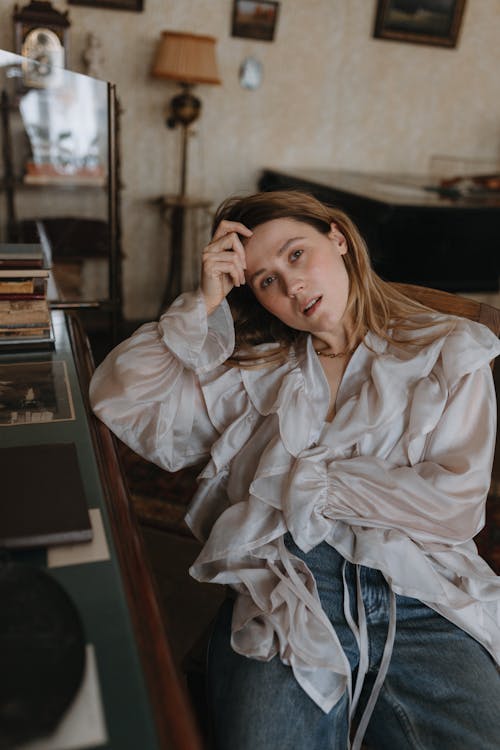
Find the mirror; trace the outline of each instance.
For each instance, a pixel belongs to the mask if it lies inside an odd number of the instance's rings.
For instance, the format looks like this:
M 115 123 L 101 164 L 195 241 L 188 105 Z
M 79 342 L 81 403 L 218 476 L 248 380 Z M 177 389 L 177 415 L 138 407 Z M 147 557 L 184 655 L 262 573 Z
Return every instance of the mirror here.
M 49 295 L 53 307 L 98 307 L 117 312 L 119 305 L 118 252 L 118 206 L 116 140 L 116 98 L 113 86 L 100 80 L 0 50 L 0 88 L 1 94 L 3 174 L 0 210 L 0 242 L 40 242 L 52 263 L 54 283 Z

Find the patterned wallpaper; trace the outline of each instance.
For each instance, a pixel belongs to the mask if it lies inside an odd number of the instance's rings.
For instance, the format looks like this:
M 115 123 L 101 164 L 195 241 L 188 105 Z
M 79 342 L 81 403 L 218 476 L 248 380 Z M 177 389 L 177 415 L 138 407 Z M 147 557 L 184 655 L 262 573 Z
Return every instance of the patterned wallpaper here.
M 53 0 L 57 9 L 69 9 L 71 23 L 70 69 L 84 71 L 82 56 L 90 30 L 95 33 L 103 45 L 103 77 L 116 82 L 122 106 L 123 224 L 125 314 L 130 318 L 154 317 L 161 297 L 168 256 L 168 235 L 154 199 L 178 188 L 179 133 L 164 126 L 164 109 L 176 86 L 149 76 L 156 43 L 163 28 L 215 35 L 222 86 L 198 86 L 204 109 L 190 142 L 189 193 L 211 199 L 216 206 L 226 195 L 253 190 L 262 166 L 327 166 L 368 171 L 426 172 L 432 155 L 443 154 L 457 157 L 495 160 L 500 158 L 500 95 L 497 82 L 500 65 L 500 3 L 496 0 L 468 0 L 457 49 L 451 49 L 374 39 L 372 35 L 376 0 L 283 0 L 274 43 L 231 37 L 232 0 L 145 0 L 143 13 L 75 6 Z M 241 88 L 238 81 L 239 64 L 248 55 L 256 56 L 263 65 L 263 84 L 255 92 Z M 11 16 L 14 2 L 3 0 L 0 6 L 0 47 L 12 49 Z

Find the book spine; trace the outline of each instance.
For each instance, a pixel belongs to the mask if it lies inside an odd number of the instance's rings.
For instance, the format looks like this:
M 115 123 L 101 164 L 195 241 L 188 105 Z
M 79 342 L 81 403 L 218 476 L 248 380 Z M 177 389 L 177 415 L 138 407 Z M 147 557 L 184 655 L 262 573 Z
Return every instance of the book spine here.
M 45 294 L 33 292 L 34 293 L 4 293 L 0 291 L 0 301 L 8 301 L 37 300 L 41 300 L 45 298 Z
M 3 314 L 15 314 L 27 311 L 39 311 L 41 310 L 48 311 L 48 304 L 44 299 L 40 300 L 14 301 L 8 300 L 0 301 L 0 316 Z
M 38 269 L 32 268 L 0 268 L 0 279 L 16 279 L 20 280 L 22 279 L 45 278 L 49 276 L 49 268 L 43 267 Z
M 11 269 L 33 269 L 35 270 L 43 267 L 43 261 L 36 259 L 29 259 L 29 260 L 10 258 L 0 258 L 0 268 Z
M 9 323 L 14 320 L 23 320 L 32 316 L 39 317 L 41 314 L 47 318 L 49 317 L 49 309 L 47 300 L 43 299 L 28 300 L 0 300 L 0 323 L 5 322 Z
M 24 329 L 41 328 L 48 328 L 51 322 L 47 319 L 41 319 L 39 320 L 32 320 L 20 322 L 16 321 L 17 322 L 8 323 L 0 322 L 0 335 L 8 334 L 13 331 Z
M 0 330 L 18 327 L 37 326 L 45 326 L 50 324 L 50 313 L 47 301 L 43 299 L 41 300 L 17 301 L 0 301 Z
M 43 278 L 34 278 L 32 279 L 24 280 L 14 279 L 6 281 L 0 280 L 0 294 L 4 294 L 8 295 L 13 294 L 34 294 L 44 296 L 46 295 L 47 287 L 47 279 Z
M 23 265 L 29 263 L 37 265 L 43 263 L 44 259 L 44 253 L 41 245 L 26 245 L 20 244 L 12 245 L 0 243 L 0 262 L 11 263 L 19 263 Z
M 14 339 L 4 339 L 0 337 L 0 350 L 1 354 L 24 352 L 50 351 L 55 349 L 55 343 L 53 337 L 49 335 L 49 337 L 18 338 Z
M 50 328 L 46 327 L 25 327 L 27 328 L 18 327 L 7 330 L 0 328 L 0 338 L 5 339 L 10 339 L 14 337 L 48 337 L 50 334 Z
M 0 278 L 0 293 L 7 294 L 14 292 L 15 293 L 30 294 L 34 292 L 36 287 L 33 279 L 26 280 L 22 280 L 2 281 Z

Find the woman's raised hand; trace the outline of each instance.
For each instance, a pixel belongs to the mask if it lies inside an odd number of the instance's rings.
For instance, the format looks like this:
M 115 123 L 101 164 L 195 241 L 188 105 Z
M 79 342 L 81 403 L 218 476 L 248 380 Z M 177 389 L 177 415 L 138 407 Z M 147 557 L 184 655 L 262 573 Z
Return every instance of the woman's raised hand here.
M 218 226 L 210 243 L 204 248 L 202 256 L 201 290 L 203 294 L 208 315 L 216 309 L 232 288 L 245 283 L 244 271 L 246 264 L 244 247 L 238 235 L 248 237 L 252 236 L 252 231 L 242 224 L 238 222 L 223 220 Z

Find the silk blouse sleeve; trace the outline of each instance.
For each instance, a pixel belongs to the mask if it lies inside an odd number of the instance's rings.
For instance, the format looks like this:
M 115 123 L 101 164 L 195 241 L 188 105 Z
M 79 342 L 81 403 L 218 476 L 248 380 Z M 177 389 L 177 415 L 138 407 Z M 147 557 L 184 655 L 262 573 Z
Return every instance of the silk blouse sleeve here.
M 293 474 L 296 492 L 290 494 L 286 513 L 292 533 L 304 538 L 304 528 L 323 519 L 341 520 L 351 525 L 398 529 L 418 542 L 457 544 L 471 539 L 483 527 L 485 502 L 490 482 L 496 431 L 496 402 L 491 368 L 487 365 L 462 377 L 450 393 L 447 404 L 438 424 L 429 436 L 422 458 L 412 466 L 396 466 L 379 457 L 362 455 L 346 459 L 319 460 L 322 448 L 314 448 L 298 458 Z M 300 508 L 300 496 L 306 497 L 317 483 L 322 485 L 321 499 L 313 511 Z
M 219 432 L 210 419 L 200 383 L 200 377 L 219 368 L 234 349 L 234 328 L 226 300 L 207 318 L 203 297 L 199 291 L 181 295 L 157 321 L 145 324 L 128 339 L 117 346 L 96 369 L 90 385 L 90 400 L 95 413 L 119 438 L 140 455 L 170 471 L 194 464 L 208 456 L 211 445 L 219 437 Z

